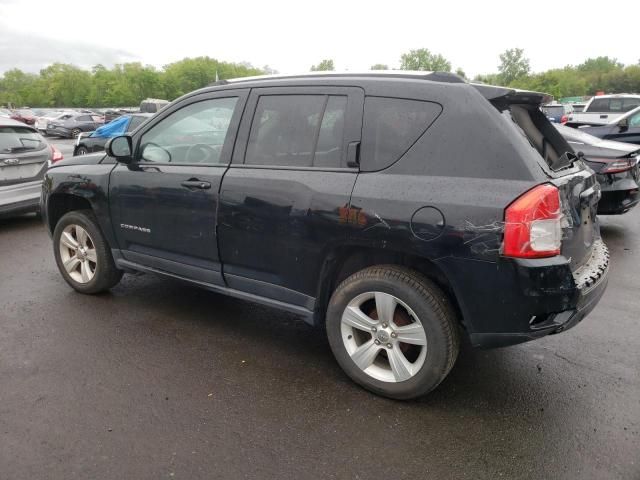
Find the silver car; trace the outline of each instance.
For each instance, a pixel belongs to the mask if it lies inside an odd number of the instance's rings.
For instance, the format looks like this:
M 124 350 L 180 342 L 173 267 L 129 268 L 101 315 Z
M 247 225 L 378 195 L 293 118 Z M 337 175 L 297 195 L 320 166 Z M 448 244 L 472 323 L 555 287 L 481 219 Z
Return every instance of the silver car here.
M 53 146 L 48 144 L 36 129 L 23 123 L 8 118 L 0 117 L 0 216 L 33 212 L 38 210 L 43 176 L 49 164 L 62 159 L 62 154 Z

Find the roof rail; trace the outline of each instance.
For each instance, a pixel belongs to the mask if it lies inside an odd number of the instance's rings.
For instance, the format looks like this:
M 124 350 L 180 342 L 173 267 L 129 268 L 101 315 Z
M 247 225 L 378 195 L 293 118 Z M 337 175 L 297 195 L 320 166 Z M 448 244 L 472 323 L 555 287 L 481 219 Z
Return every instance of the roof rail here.
M 455 74 L 448 72 L 415 71 L 407 70 L 372 70 L 363 72 L 351 71 L 344 71 L 338 72 L 334 71 L 308 72 L 296 74 L 278 74 L 243 77 L 225 80 L 221 80 L 211 83 L 210 86 L 222 85 L 254 81 L 267 80 L 325 77 L 360 77 L 381 78 L 379 77 L 394 78 L 419 79 L 447 83 L 467 83 L 463 78 Z

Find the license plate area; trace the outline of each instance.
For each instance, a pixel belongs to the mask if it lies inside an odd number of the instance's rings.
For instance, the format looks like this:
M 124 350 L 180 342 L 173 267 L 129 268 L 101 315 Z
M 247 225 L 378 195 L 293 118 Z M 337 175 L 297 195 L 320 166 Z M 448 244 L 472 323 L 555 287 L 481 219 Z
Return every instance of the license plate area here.
M 0 166 L 0 181 L 28 179 L 34 177 L 39 173 L 43 166 L 43 162 L 37 163 L 9 165 Z

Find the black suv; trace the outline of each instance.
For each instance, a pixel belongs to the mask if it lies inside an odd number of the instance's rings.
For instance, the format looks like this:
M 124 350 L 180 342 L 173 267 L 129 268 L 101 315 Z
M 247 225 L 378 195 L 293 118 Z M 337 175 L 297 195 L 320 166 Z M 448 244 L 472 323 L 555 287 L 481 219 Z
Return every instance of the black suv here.
M 125 272 L 151 272 L 191 282 L 198 286 L 299 314 L 306 322 L 325 327 L 335 358 L 353 380 L 378 394 L 405 400 L 434 390 L 453 367 L 463 335 L 476 347 L 507 346 L 563 331 L 577 324 L 597 304 L 607 285 L 608 251 L 600 238 L 596 212 L 600 189 L 595 177 L 538 108 L 551 99 L 543 94 L 466 83 L 455 75 L 432 73 L 373 74 L 293 76 L 220 82 L 174 101 L 132 134 L 111 139 L 104 153 L 76 157 L 56 164 L 47 172 L 42 199 L 43 219 L 53 238 L 55 259 L 64 279 L 80 293 L 97 293 L 114 286 Z

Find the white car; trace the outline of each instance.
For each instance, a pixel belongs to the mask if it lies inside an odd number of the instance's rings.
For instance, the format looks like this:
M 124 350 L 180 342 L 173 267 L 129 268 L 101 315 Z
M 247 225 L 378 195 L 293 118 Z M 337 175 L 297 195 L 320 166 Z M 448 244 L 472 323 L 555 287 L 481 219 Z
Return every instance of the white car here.
M 623 114 L 640 106 L 640 94 L 613 94 L 593 97 L 586 105 L 583 111 L 579 113 L 575 112 L 571 115 L 569 115 L 567 123 L 574 126 L 587 125 L 597 126 L 614 122 L 620 118 Z

